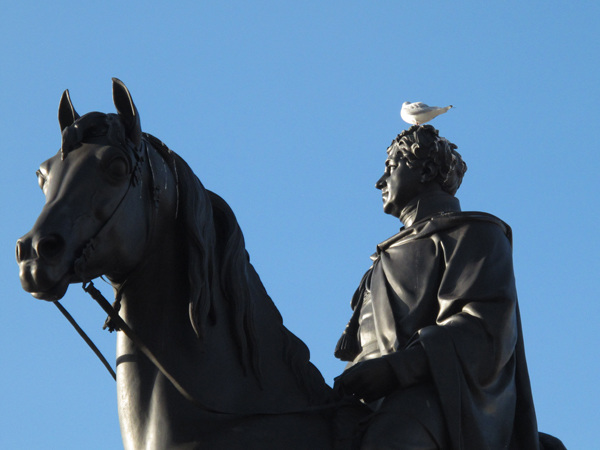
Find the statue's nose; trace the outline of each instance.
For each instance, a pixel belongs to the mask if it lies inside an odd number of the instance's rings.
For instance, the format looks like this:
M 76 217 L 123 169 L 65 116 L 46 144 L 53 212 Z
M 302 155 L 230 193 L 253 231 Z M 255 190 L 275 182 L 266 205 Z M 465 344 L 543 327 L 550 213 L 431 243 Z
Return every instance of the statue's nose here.
M 29 238 L 22 238 L 17 241 L 16 252 L 16 258 L 19 263 L 25 260 L 35 258 L 36 256 L 45 261 L 50 263 L 56 261 L 63 254 L 65 247 L 65 242 L 63 238 L 56 234 L 50 234 L 37 240 Z
M 376 181 L 375 187 L 380 190 L 385 186 L 386 174 L 383 174 L 377 182 Z

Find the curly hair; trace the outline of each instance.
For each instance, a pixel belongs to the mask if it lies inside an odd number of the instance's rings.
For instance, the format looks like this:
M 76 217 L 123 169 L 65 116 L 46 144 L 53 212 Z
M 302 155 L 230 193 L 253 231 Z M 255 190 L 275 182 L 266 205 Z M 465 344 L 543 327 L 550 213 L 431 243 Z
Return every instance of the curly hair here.
M 409 167 L 419 167 L 427 161 L 433 162 L 438 169 L 438 173 L 435 179 L 446 193 L 454 195 L 460 186 L 467 167 L 460 154 L 455 150 L 459 147 L 439 135 L 439 131 L 430 125 L 413 125 L 407 130 L 402 131 L 392 142 L 387 150 L 388 154 L 396 151 Z

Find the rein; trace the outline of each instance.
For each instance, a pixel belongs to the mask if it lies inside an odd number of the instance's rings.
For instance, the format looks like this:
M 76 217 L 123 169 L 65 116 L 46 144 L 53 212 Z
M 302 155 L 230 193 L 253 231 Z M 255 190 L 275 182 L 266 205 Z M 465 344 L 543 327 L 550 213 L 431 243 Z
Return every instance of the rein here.
M 268 416 L 319 412 L 337 408 L 342 405 L 347 403 L 347 401 L 338 401 L 326 404 L 284 411 L 256 411 L 241 413 L 214 408 L 200 401 L 188 392 L 166 368 L 161 363 L 143 341 L 127 324 L 119 315 L 117 311 L 96 287 L 95 287 L 91 281 L 82 285 L 84 291 L 90 295 L 100 306 L 107 314 L 115 328 L 123 332 L 170 382 L 175 388 L 184 398 L 195 406 L 215 414 L 243 417 L 257 415 L 270 415 Z M 116 376 L 109 364 L 90 339 L 85 334 L 68 313 L 60 304 L 59 309 L 68 315 L 67 317 L 71 323 L 105 365 L 116 381 Z M 58 302 L 54 302 L 58 307 Z
M 54 304 L 65 317 L 78 333 L 84 340 L 100 360 L 108 371 L 114 380 L 116 381 L 116 374 L 109 363 L 104 356 L 93 342 L 87 335 L 70 314 L 59 301 L 55 301 Z

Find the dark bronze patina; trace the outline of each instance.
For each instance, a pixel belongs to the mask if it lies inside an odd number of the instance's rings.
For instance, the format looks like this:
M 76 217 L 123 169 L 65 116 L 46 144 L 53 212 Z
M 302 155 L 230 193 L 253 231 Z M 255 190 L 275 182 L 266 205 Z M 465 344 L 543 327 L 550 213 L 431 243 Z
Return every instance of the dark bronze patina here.
M 22 287 L 40 300 L 59 301 L 71 283 L 84 283 L 85 289 L 104 303 L 89 281 L 104 274 L 114 285 L 118 315 L 107 306 L 109 328 L 124 330 L 117 333 L 117 380 L 119 416 L 125 449 L 275 449 L 394 448 L 510 449 L 562 448 L 537 430 L 523 350 L 511 257 L 510 227 L 488 213 L 462 213 L 454 196 L 466 168 L 453 147 L 430 126 L 413 127 L 398 137 L 389 150 L 386 172 L 376 185 L 383 193 L 385 211 L 400 218 L 406 227 L 381 245 L 353 300 L 354 314 L 335 352 L 338 357 L 353 362 L 337 381 L 335 395 L 309 360 L 307 347 L 283 326 L 280 315 L 250 263 L 239 225 L 225 200 L 205 188 L 184 161 L 155 137 L 141 131 L 139 114 L 124 83 L 113 78 L 113 97 L 118 114 L 89 113 L 79 117 L 66 90 L 58 107 L 62 141 L 61 151 L 41 165 L 37 176 L 47 201 L 33 229 L 16 243 Z
M 33 229 L 17 242 L 17 256 L 23 288 L 37 298 L 52 301 L 62 298 L 70 283 L 86 282 L 103 274 L 112 282 L 121 305 L 119 314 L 187 392 L 211 408 L 207 411 L 186 400 L 131 340 L 120 331 L 117 336 L 117 380 L 119 415 L 124 445 L 128 449 L 164 449 L 187 448 L 232 449 L 332 448 L 330 410 L 312 412 L 311 407 L 331 403 L 331 390 L 310 361 L 306 346 L 284 327 L 279 314 L 250 263 L 241 231 L 231 210 L 219 196 L 205 189 L 186 163 L 157 139 L 141 132 L 139 116 L 127 89 L 118 79 L 113 82 L 113 97 L 118 114 L 91 113 L 78 117 L 66 91 L 59 106 L 59 120 L 63 138 L 61 151 L 41 165 L 38 176 L 47 201 Z
M 540 444 L 524 351 L 513 271 L 510 227 L 495 216 L 479 212 L 462 212 L 455 194 L 467 169 L 454 144 L 439 136 L 436 128 L 426 125 L 412 127 L 399 135 L 388 148 L 385 172 L 375 185 L 382 191 L 384 211 L 400 219 L 404 226 L 399 233 L 378 246 L 371 267 L 364 276 L 352 300 L 353 315 L 336 348 L 336 357 L 350 362 L 346 370 L 336 381 L 336 390 L 358 397 L 371 404 L 374 411 L 367 423 L 367 430 L 362 440 L 362 448 L 469 449 L 539 449 Z M 542 434 L 542 439 L 550 449 L 554 438 Z

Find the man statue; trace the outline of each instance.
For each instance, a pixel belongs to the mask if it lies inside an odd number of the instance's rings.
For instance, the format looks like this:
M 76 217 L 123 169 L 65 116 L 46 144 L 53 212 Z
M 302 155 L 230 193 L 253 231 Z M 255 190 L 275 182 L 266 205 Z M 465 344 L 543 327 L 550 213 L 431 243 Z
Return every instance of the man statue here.
M 384 211 L 400 219 L 404 226 L 399 233 L 377 246 L 372 265 L 363 278 L 352 300 L 353 314 L 336 348 L 336 357 L 351 363 L 336 381 L 336 391 L 362 399 L 374 410 L 365 426 L 360 449 L 539 449 L 538 432 L 524 352 L 513 269 L 510 227 L 498 218 L 482 212 L 462 212 L 455 194 L 467 169 L 454 144 L 441 137 L 430 124 L 404 130 L 388 147 L 384 174 L 375 184 L 382 192 Z

